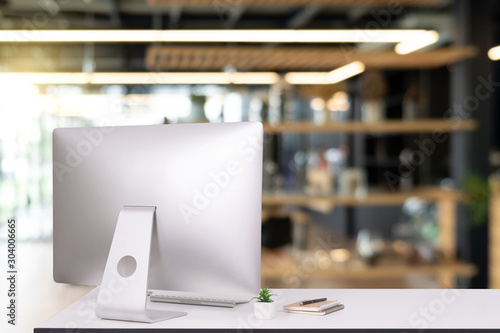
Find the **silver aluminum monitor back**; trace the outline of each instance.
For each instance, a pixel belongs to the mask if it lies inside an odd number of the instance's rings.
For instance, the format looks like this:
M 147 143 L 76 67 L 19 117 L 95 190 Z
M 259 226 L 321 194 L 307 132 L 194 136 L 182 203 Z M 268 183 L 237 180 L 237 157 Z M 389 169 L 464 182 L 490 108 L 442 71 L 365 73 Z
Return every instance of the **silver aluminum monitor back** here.
M 255 296 L 260 286 L 261 207 L 262 185 L 262 147 L 263 129 L 260 123 L 248 122 L 244 123 L 225 123 L 75 128 L 59 128 L 53 132 L 54 194 L 54 281 L 62 283 L 92 285 L 100 285 L 118 216 L 123 206 L 156 206 L 156 222 L 153 234 L 149 280 L 149 289 L 184 291 L 206 294 Z M 130 247 L 142 245 L 131 243 Z

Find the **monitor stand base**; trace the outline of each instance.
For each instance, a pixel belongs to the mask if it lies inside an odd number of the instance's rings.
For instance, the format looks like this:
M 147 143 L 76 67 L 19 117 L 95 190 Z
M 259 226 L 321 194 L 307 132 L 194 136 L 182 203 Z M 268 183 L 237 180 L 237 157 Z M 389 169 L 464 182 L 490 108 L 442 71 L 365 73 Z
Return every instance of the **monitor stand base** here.
M 151 323 L 179 317 L 188 314 L 185 312 L 152 310 L 147 309 L 148 275 L 152 233 L 155 216 L 156 207 L 144 206 L 124 206 L 120 212 L 117 223 L 98 296 L 96 310 L 97 318 L 106 319 Z

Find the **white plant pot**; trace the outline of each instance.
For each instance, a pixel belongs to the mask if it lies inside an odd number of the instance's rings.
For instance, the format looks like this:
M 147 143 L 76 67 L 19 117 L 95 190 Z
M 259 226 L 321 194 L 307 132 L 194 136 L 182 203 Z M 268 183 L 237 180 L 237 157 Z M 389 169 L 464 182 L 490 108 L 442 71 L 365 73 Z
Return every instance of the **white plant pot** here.
M 276 304 L 273 302 L 255 302 L 254 305 L 254 313 L 256 318 L 259 319 L 272 319 L 275 317 L 276 311 Z

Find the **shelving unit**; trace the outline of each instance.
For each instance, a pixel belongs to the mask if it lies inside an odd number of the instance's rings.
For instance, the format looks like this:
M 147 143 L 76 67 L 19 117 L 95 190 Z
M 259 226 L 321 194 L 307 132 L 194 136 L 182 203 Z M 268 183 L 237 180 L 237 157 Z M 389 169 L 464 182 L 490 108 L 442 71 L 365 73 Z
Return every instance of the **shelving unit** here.
M 267 48 L 251 45 L 234 45 L 230 47 L 223 45 L 150 45 L 146 51 L 146 63 L 149 68 L 173 70 L 199 70 L 216 71 L 228 64 L 244 71 L 270 71 L 284 73 L 291 71 L 330 71 L 353 61 L 362 61 L 367 70 L 413 70 L 432 69 L 448 66 L 457 62 L 476 57 L 480 50 L 475 46 L 451 43 L 451 46 L 444 46 L 403 55 L 396 54 L 391 48 L 374 50 L 370 49 L 358 49 L 347 45 L 311 45 L 307 47 L 279 44 Z M 439 277 L 441 285 L 445 286 L 445 281 L 458 274 L 469 276 L 475 274 L 472 266 L 455 262 L 456 243 L 455 234 L 456 214 L 455 210 L 457 203 L 464 200 L 463 194 L 457 191 L 445 191 L 435 187 L 417 188 L 410 192 L 371 192 L 364 198 L 332 196 L 309 196 L 302 193 L 276 192 L 264 194 L 263 201 L 264 208 L 285 205 L 293 205 L 312 208 L 319 206 L 327 207 L 340 206 L 354 207 L 365 206 L 395 206 L 403 204 L 408 198 L 416 197 L 436 204 L 438 208 L 442 253 L 449 263 L 435 266 L 378 268 L 372 267 L 356 271 L 347 270 L 340 272 L 329 271 L 316 273 L 325 276 L 355 276 L 361 278 L 365 276 L 403 276 L 416 271 Z M 308 122 L 264 123 L 265 133 L 279 135 L 289 133 L 306 134 L 323 133 L 408 135 L 430 133 L 445 133 L 451 137 L 451 133 L 459 131 L 471 131 L 477 129 L 477 123 L 470 119 L 420 119 L 412 121 L 392 120 L 369 124 L 356 121 L 316 123 Z M 370 156 L 363 162 L 369 162 L 371 167 L 381 166 L 389 168 L 398 167 L 398 158 L 389 154 L 386 159 L 378 159 Z M 359 2 L 336 0 L 324 0 L 317 3 L 323 6 L 344 6 L 359 5 Z M 436 0 L 420 2 L 404 1 L 400 3 L 404 6 L 427 6 Z M 263 276 L 277 276 L 282 273 L 263 269 Z M 173 0 L 150 0 L 151 4 L 170 4 Z M 265 4 L 289 4 L 284 0 L 273 0 Z M 210 0 L 195 0 L 188 3 L 210 4 Z M 244 6 L 252 6 L 261 2 L 252 0 L 245 2 Z M 294 1 L 295 6 L 311 4 L 307 1 Z M 386 3 L 382 1 L 365 1 L 370 5 Z
M 455 275 L 473 276 L 476 272 L 473 265 L 462 263 L 456 260 L 456 204 L 467 199 L 462 192 L 454 190 L 446 190 L 436 187 L 421 187 L 411 192 L 395 192 L 391 193 L 377 192 L 370 193 L 364 197 L 344 197 L 335 195 L 325 196 L 309 196 L 302 194 L 281 192 L 277 193 L 265 193 L 263 197 L 263 207 L 282 205 L 293 205 L 311 208 L 315 208 L 319 205 L 323 207 L 344 206 L 392 206 L 401 205 L 410 198 L 416 197 L 422 200 L 436 204 L 438 213 L 439 243 L 443 261 L 437 265 L 429 265 L 409 267 L 403 265 L 357 268 L 354 272 L 347 268 L 340 270 L 315 271 L 313 276 L 334 278 L 339 277 L 373 278 L 377 276 L 382 277 L 403 277 L 413 273 L 431 275 L 438 278 L 440 286 L 452 287 Z M 269 269 L 270 266 L 263 265 L 263 277 L 275 277 L 279 275 L 277 270 Z M 288 271 L 296 269 L 290 260 L 286 268 L 280 268 Z M 283 256 L 282 262 L 287 262 Z
M 375 266 L 331 268 L 324 270 L 318 269 L 310 274 L 316 278 L 346 278 L 350 279 L 383 278 L 403 278 L 413 274 L 432 276 L 437 278 L 440 287 L 454 287 L 455 277 L 460 276 L 472 277 L 478 272 L 473 265 L 458 261 L 456 257 L 456 204 L 465 200 L 464 194 L 456 190 L 445 190 L 441 188 L 432 186 L 423 186 L 407 192 L 377 192 L 373 191 L 363 197 L 330 195 L 312 196 L 301 193 L 282 192 L 264 193 L 263 198 L 263 206 L 268 207 L 286 205 L 294 205 L 314 209 L 319 206 L 324 209 L 336 206 L 354 207 L 359 206 L 401 206 L 407 199 L 415 197 L 427 202 L 435 203 L 437 208 L 439 235 L 439 247 L 442 256 L 439 263 L 413 266 L 408 266 L 403 263 Z M 477 129 L 477 123 L 470 119 L 457 120 L 435 119 L 421 119 L 413 121 L 391 120 L 374 123 L 365 123 L 358 121 L 336 122 L 327 122 L 323 124 L 317 124 L 310 122 L 291 122 L 274 124 L 264 123 L 264 131 L 269 134 L 297 133 L 398 134 L 433 133 L 450 133 L 460 131 L 471 131 Z M 279 258 L 270 260 L 275 264 L 269 264 L 269 253 L 263 255 L 262 278 L 277 278 L 291 272 L 300 272 L 300 268 L 293 261 L 289 255 L 282 253 Z

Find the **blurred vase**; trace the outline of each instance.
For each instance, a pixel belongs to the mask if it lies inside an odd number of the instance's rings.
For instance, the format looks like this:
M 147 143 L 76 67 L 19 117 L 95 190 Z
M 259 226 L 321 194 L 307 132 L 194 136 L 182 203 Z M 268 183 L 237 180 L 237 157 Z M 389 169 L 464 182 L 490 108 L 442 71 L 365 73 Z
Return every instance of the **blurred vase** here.
M 371 231 L 367 229 L 363 229 L 359 231 L 356 242 L 356 246 L 358 253 L 362 259 L 366 262 L 371 265 L 375 264 L 377 259 L 382 253 L 385 247 L 385 244 L 383 239 L 379 232 L 375 231 Z
M 339 189 L 339 195 L 344 196 L 354 196 L 360 198 L 362 198 L 366 196 L 368 192 L 368 188 L 367 184 L 366 173 L 364 169 L 358 168 L 347 168 L 340 174 Z
M 373 123 L 380 122 L 385 120 L 385 101 L 382 99 L 378 99 L 376 100 L 368 100 L 363 102 L 362 107 L 362 121 L 365 123 Z

